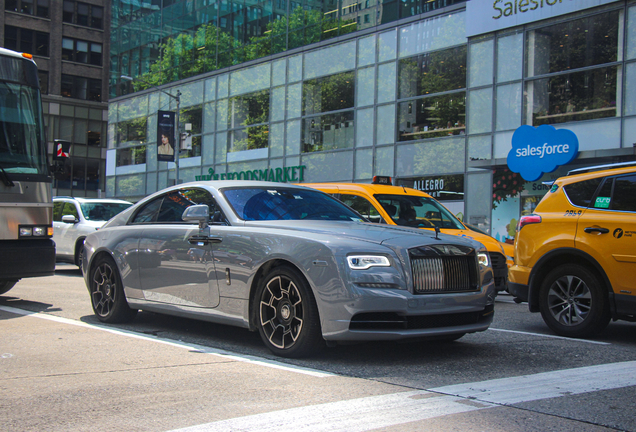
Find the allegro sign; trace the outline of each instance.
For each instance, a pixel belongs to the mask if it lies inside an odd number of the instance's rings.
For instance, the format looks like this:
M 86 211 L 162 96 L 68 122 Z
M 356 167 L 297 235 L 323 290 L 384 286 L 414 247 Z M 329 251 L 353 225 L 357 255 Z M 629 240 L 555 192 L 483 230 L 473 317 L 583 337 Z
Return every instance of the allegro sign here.
M 579 144 L 578 139 L 572 131 L 565 129 L 557 129 L 549 125 L 542 125 L 537 128 L 525 125 L 518 128 L 514 133 L 512 139 L 512 148 L 508 154 L 507 163 L 510 170 L 518 173 L 527 181 L 536 181 L 545 173 L 553 172 L 558 167 L 569 163 L 577 157 Z

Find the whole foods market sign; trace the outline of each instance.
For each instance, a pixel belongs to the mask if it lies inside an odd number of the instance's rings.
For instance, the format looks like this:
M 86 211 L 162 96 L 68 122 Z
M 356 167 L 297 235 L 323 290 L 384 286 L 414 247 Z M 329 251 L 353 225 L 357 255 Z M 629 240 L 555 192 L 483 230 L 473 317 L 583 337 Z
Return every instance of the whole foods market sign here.
M 528 181 L 534 181 L 540 178 L 543 174 L 552 172 L 558 167 L 570 163 L 578 155 L 578 139 L 572 131 L 565 129 L 557 129 L 549 125 L 542 125 L 537 128 L 527 125 L 523 125 L 514 132 L 512 139 L 512 148 L 507 157 L 507 163 L 510 170 L 520 174 L 522 178 Z
M 474 36 L 494 31 L 525 24 L 532 22 L 551 18 L 561 15 L 575 12 L 609 3 L 615 2 L 617 0 L 469 0 L 466 5 L 468 18 L 466 26 L 467 37 Z
M 214 169 L 210 168 L 207 175 L 195 176 L 195 181 L 218 180 L 254 180 L 278 182 L 302 182 L 304 179 L 304 173 L 306 166 L 302 165 L 300 166 L 296 166 L 280 168 L 273 168 L 261 170 L 249 170 L 237 172 L 232 172 L 216 174 Z

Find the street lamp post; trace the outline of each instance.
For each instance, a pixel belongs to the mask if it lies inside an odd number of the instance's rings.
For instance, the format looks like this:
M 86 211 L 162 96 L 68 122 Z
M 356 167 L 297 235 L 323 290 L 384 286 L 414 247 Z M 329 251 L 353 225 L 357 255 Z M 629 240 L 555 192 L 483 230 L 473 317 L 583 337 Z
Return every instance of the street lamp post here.
M 175 151 L 174 155 L 175 159 L 174 161 L 175 165 L 175 184 L 179 184 L 179 159 L 181 148 L 181 141 L 180 118 L 180 97 L 182 94 L 178 89 L 176 95 L 174 95 L 164 90 L 157 88 L 157 90 L 163 93 L 172 98 L 176 101 L 176 114 L 175 119 L 176 123 L 175 136 Z M 121 75 L 121 79 L 132 82 L 133 78 L 129 76 Z

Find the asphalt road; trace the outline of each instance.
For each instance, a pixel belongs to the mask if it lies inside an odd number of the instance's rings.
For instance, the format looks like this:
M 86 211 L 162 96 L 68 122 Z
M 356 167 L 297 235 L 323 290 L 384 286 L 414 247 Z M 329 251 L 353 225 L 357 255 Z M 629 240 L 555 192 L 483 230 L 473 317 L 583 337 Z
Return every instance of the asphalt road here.
M 590 341 L 554 337 L 537 314 L 529 314 L 526 304 L 515 304 L 509 296 L 498 296 L 493 326 L 486 332 L 468 335 L 454 343 L 367 343 L 329 348 L 313 358 L 299 360 L 279 359 L 268 352 L 257 334 L 242 329 L 143 312 L 129 325 L 104 326 L 93 315 L 88 294 L 79 270 L 72 265 L 58 265 L 56 276 L 22 280 L 7 294 L 0 296 L 0 431 L 169 431 L 187 427 L 194 431 L 486 431 L 559 431 L 636 430 L 636 323 L 613 322 L 602 335 Z

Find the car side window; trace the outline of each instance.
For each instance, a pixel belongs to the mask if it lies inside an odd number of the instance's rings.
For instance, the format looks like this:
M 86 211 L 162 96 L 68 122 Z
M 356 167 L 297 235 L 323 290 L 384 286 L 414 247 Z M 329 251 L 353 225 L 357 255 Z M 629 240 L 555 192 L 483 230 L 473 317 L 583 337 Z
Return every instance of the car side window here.
M 340 194 L 340 201 L 352 208 L 362 215 L 370 221 L 376 223 L 382 222 L 382 218 L 379 213 L 373 205 L 365 198 L 360 196 L 348 194 Z
M 208 191 L 204 189 L 193 188 L 181 191 L 182 195 L 195 205 L 208 205 L 209 209 L 210 219 L 209 224 L 227 224 L 227 221 L 223 213 L 217 204 L 213 196 Z
M 65 203 L 62 201 L 57 201 L 59 202 L 54 202 L 53 216 L 53 220 L 56 221 L 61 221 L 62 219 L 62 210 Z
M 615 178 L 614 183 L 614 188 L 611 203 L 611 208 L 612 210 L 636 212 L 636 174 L 627 176 Z
M 72 215 L 77 219 L 79 219 L 79 217 L 77 209 L 74 203 L 71 203 L 67 202 L 66 204 L 65 202 L 62 212 L 62 216 L 67 215 Z
M 160 197 L 146 204 L 139 210 L 135 216 L 132 221 L 133 224 L 150 223 L 156 221 L 158 212 L 164 197 Z
M 591 203 L 592 198 L 601 182 L 602 178 L 596 178 L 566 185 L 564 187 L 565 192 L 571 203 L 574 205 L 582 207 L 589 207 Z

